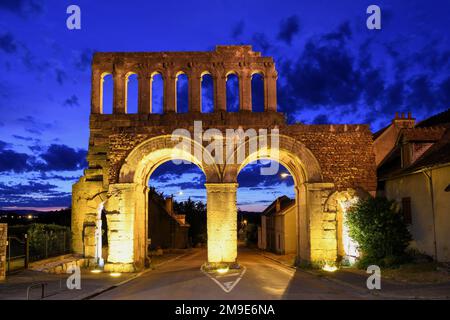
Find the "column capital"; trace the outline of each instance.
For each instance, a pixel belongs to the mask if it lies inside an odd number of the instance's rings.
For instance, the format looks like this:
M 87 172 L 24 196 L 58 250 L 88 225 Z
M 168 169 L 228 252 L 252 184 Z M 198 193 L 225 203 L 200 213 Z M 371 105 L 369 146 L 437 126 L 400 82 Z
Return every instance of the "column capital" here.
M 238 183 L 205 183 L 205 186 L 208 192 L 222 192 L 226 191 L 230 192 L 234 192 L 236 191 L 238 187 Z

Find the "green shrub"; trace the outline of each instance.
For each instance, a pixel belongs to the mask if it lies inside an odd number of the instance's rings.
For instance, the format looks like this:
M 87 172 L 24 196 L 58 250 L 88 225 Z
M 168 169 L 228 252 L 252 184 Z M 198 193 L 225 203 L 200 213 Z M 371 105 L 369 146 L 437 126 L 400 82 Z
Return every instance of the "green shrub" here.
M 347 213 L 347 219 L 346 223 L 349 229 L 349 236 L 358 243 L 362 256 L 358 265 L 363 268 L 371 264 L 376 264 L 380 266 L 394 266 L 403 263 L 406 258 L 405 251 L 412 239 L 402 216 L 396 208 L 395 201 L 390 201 L 383 197 L 370 198 L 364 199 L 360 199 L 355 205 L 351 207 Z
M 29 238 L 30 256 L 31 261 L 42 259 L 68 252 L 70 248 L 70 229 L 64 226 L 41 224 L 33 224 L 29 226 L 27 233 Z

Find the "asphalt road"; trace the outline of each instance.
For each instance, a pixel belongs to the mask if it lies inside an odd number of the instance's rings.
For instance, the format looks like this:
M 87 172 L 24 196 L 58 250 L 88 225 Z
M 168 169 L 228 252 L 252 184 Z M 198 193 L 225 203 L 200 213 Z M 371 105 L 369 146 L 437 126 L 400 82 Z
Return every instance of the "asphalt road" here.
M 238 259 L 243 268 L 239 274 L 214 277 L 215 281 L 200 270 L 200 266 L 206 261 L 206 250 L 199 251 L 163 265 L 127 283 L 98 295 L 93 299 L 178 299 L 182 300 L 199 299 L 224 299 L 235 300 L 258 299 L 366 299 L 374 297 L 362 292 L 357 292 L 351 288 L 310 274 L 302 271 L 296 271 L 265 258 L 255 251 L 244 249 L 239 252 Z M 230 293 L 225 291 L 231 289 Z

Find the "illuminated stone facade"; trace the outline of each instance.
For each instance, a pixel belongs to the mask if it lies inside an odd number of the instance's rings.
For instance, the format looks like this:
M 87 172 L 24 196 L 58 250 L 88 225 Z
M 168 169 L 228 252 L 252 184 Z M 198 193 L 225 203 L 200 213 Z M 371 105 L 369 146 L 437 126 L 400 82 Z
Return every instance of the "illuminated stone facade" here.
M 283 114 L 276 111 L 276 84 L 277 74 L 272 57 L 263 57 L 248 46 L 219 46 L 213 52 L 119 53 L 95 53 L 92 67 L 92 112 L 90 117 L 89 166 L 84 175 L 73 187 L 72 219 L 73 247 L 76 252 L 95 259 L 95 225 L 99 208 L 105 208 L 108 222 L 109 251 L 105 266 L 106 270 L 129 271 L 144 268 L 147 256 L 148 222 L 148 181 L 151 174 L 160 164 L 175 158 L 190 161 L 198 166 L 206 175 L 208 243 L 208 262 L 234 263 L 237 257 L 236 202 L 237 175 L 246 164 L 261 158 L 271 158 L 284 165 L 294 177 L 298 210 L 297 219 L 298 258 L 303 261 L 335 261 L 338 255 L 336 216 L 325 211 L 325 202 L 333 192 L 361 189 L 373 193 L 376 188 L 375 162 L 370 129 L 365 125 L 288 125 Z M 242 147 L 247 151 L 244 161 L 236 164 L 225 161 L 222 165 L 205 152 L 200 157 L 193 150 L 204 151 L 209 143 L 190 140 L 191 150 L 175 148 L 178 142 L 171 139 L 173 131 L 181 128 L 194 135 L 194 121 L 202 121 L 203 131 L 213 127 L 225 136 L 225 129 L 269 129 L 267 150 L 252 151 L 249 140 L 243 145 L 234 149 L 233 158 Z M 151 79 L 155 72 L 162 74 L 164 81 L 164 114 L 151 113 Z M 251 112 L 251 76 L 256 73 L 262 74 L 264 81 L 265 112 Z M 176 113 L 176 78 L 180 72 L 186 74 L 189 80 L 189 113 Z M 229 73 L 237 74 L 239 81 L 240 112 L 226 112 L 226 80 Z M 206 73 L 211 74 L 214 82 L 214 112 L 201 113 L 201 76 Z M 137 114 L 128 114 L 126 108 L 127 77 L 135 72 L 139 77 L 139 109 Z M 102 114 L 102 78 L 112 72 L 114 80 L 114 114 Z M 277 147 L 271 145 L 275 135 L 279 142 Z M 278 132 L 270 133 L 274 127 Z

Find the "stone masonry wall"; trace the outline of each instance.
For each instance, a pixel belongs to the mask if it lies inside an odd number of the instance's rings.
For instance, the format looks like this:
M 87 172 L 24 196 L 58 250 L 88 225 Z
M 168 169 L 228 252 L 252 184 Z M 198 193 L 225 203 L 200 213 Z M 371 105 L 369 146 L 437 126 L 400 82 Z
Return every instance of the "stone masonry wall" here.
M 344 190 L 348 188 L 359 188 L 373 192 L 376 188 L 376 172 L 374 156 L 372 148 L 372 135 L 367 125 L 318 125 L 286 124 L 282 113 L 272 112 L 253 113 L 249 112 L 223 113 L 218 112 L 209 114 L 166 114 L 160 115 L 152 114 L 144 116 L 135 114 L 121 115 L 91 115 L 90 123 L 91 127 L 90 149 L 88 157 L 90 167 L 101 166 L 105 164 L 109 167 L 103 170 L 103 183 L 112 183 L 117 182 L 118 172 L 128 154 L 140 143 L 150 138 L 162 135 L 170 135 L 175 129 L 184 128 L 193 132 L 194 121 L 202 121 L 204 131 L 210 128 L 216 128 L 225 133 L 226 128 L 235 129 L 241 128 L 245 130 L 251 128 L 258 129 L 263 128 L 267 129 L 278 128 L 281 135 L 285 135 L 295 139 L 305 145 L 317 159 L 321 168 L 324 182 L 331 182 L 335 184 L 337 190 Z
M 4 280 L 5 279 L 6 269 L 6 257 L 7 237 L 7 224 L 0 224 L 0 280 Z

